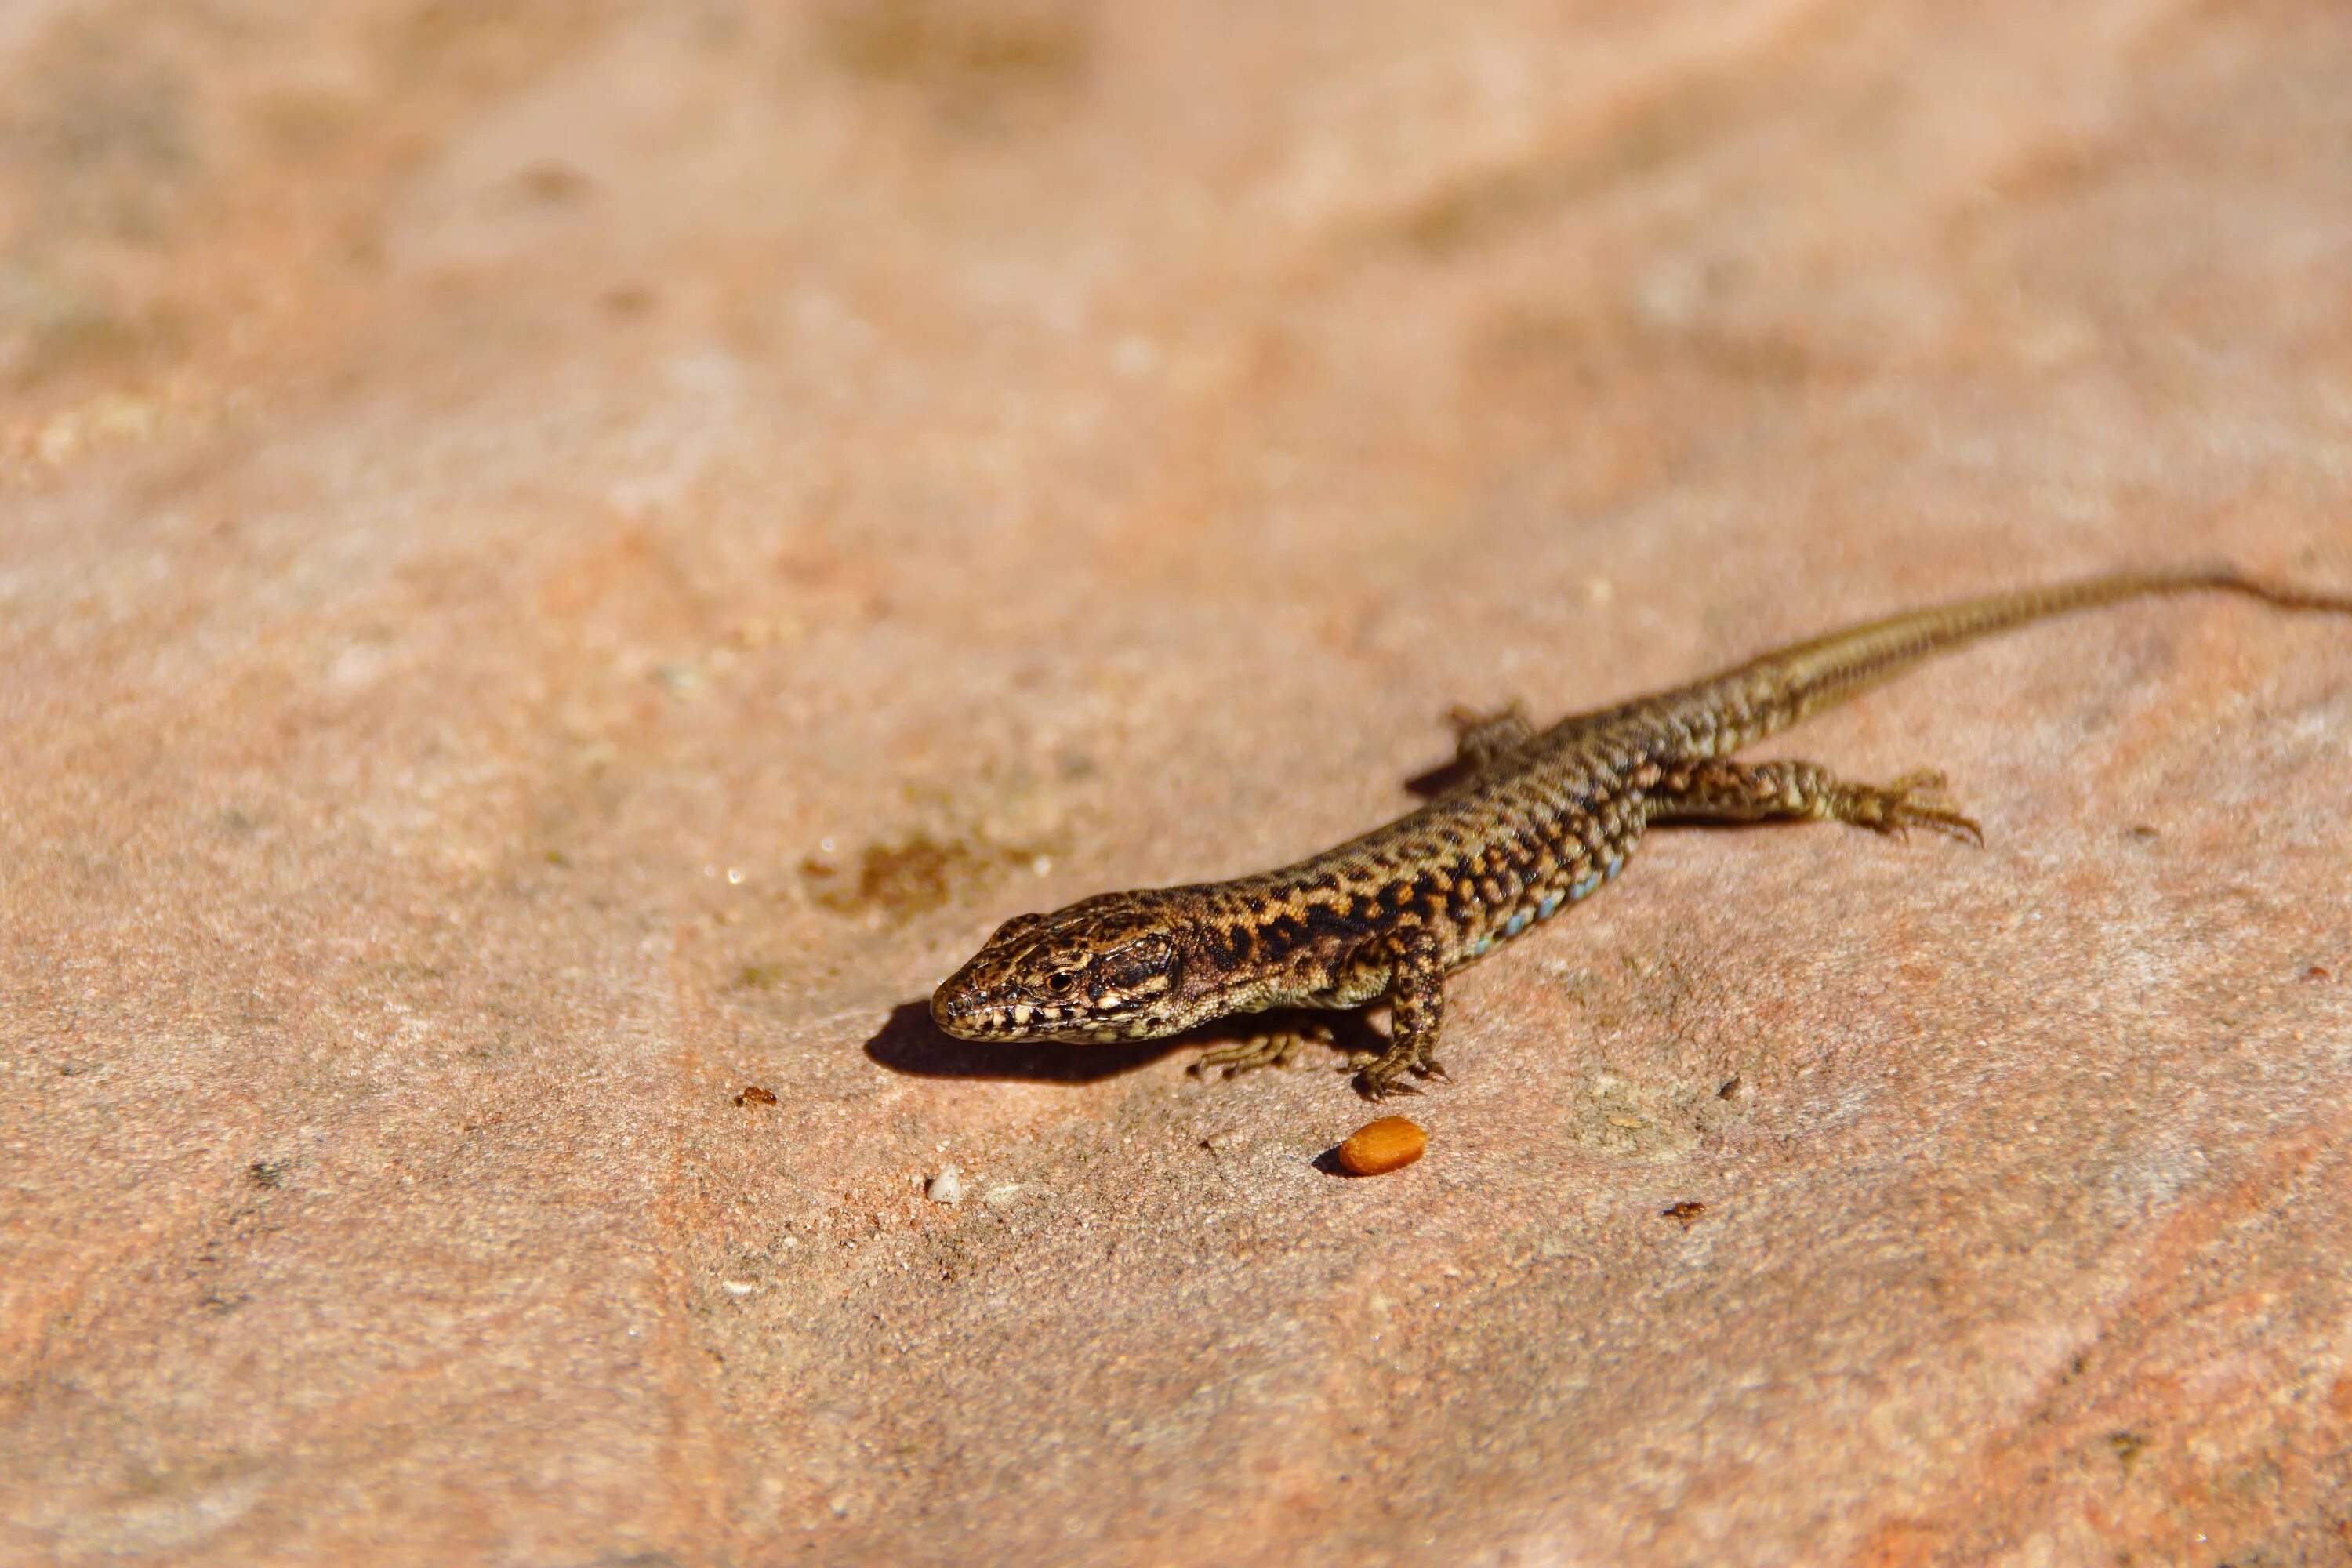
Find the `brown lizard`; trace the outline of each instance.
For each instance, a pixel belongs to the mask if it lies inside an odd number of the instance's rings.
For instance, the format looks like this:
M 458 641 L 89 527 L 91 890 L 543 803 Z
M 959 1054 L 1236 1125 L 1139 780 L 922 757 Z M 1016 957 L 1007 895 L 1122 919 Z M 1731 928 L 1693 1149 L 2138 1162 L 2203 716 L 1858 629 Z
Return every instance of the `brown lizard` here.
M 1780 649 L 1688 685 L 1569 718 L 1538 733 L 1515 706 L 1484 717 L 1455 713 L 1461 782 L 1396 821 L 1296 864 L 1229 881 L 1100 894 L 1054 912 L 1012 918 L 932 996 L 931 1016 L 947 1033 L 977 1041 L 1119 1041 L 1162 1037 L 1222 1016 L 1280 1007 L 1349 1009 L 1385 1000 L 1392 1012 L 1388 1049 L 1353 1058 L 1359 1089 L 1372 1099 L 1413 1090 L 1407 1077 L 1444 1076 L 1433 1053 L 1443 1023 L 1445 977 L 1609 883 L 1653 823 L 1806 818 L 1838 821 L 1895 836 L 1916 827 L 1980 844 L 1979 826 L 1944 798 L 1942 774 L 1916 772 L 1883 786 L 1848 782 L 1811 761 L 1730 762 L 1731 753 L 1897 675 L 1929 657 L 2034 620 L 2137 596 L 2220 589 L 2286 609 L 2352 614 L 2352 597 L 2272 585 L 2220 568 L 2105 577 L 1949 604 L 1872 622 Z M 1235 1070 L 1281 1062 L 1328 1029 L 1275 1031 L 1209 1052 L 1199 1065 Z

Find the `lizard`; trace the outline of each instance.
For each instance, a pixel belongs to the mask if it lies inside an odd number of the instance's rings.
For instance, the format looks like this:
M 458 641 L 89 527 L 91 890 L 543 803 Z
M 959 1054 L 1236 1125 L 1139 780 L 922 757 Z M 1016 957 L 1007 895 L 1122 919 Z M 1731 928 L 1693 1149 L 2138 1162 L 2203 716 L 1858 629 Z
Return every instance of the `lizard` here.
M 1731 754 L 1962 645 L 2040 620 L 2137 597 L 2212 591 L 2245 595 L 2283 609 L 2352 615 L 2352 597 L 2273 584 L 2220 567 L 2105 575 L 1949 603 L 1869 622 L 1777 649 L 1691 683 L 1569 717 L 1538 732 L 1517 703 L 1484 715 L 1455 710 L 1457 781 L 1399 819 L 1292 865 L 1232 880 L 1103 893 L 1051 912 L 1012 917 L 931 997 L 930 1016 L 946 1034 L 980 1042 L 1110 1042 L 1161 1038 L 1227 1016 L 1279 1008 L 1355 1009 L 1385 1001 L 1391 1016 L 1386 1049 L 1349 1056 L 1357 1089 L 1370 1100 L 1419 1091 L 1412 1080 L 1446 1078 L 1437 1057 L 1448 976 L 1611 884 L 1654 824 L 1818 819 L 1900 837 L 1916 828 L 1980 846 L 1980 826 L 1953 805 L 1939 772 L 1914 772 L 1883 785 L 1852 782 L 1809 760 L 1734 761 Z M 1307 1042 L 1333 1043 L 1326 1026 L 1276 1029 L 1207 1052 L 1195 1070 L 1283 1065 Z

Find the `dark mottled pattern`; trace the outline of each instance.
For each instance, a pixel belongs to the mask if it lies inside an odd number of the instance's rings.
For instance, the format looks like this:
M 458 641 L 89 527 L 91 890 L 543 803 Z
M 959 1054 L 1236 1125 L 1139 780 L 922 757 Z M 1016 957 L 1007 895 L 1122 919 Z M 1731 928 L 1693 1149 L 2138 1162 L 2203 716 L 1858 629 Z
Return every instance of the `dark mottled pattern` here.
M 975 1040 L 1108 1040 L 1160 1037 L 1222 1016 L 1286 1006 L 1348 1008 L 1386 999 L 1393 1011 L 1390 1049 L 1360 1061 L 1360 1088 L 1376 1099 L 1440 1069 L 1432 1052 L 1441 1026 L 1444 976 L 1595 891 L 1616 875 L 1653 822 L 1815 817 L 1898 834 L 1914 826 L 1974 840 L 1977 826 L 1940 799 L 1941 777 L 1920 773 L 1882 786 L 1847 783 L 1814 763 L 1736 763 L 1729 753 L 1899 674 L 1927 657 L 2031 621 L 2131 597 L 2211 589 L 2247 595 L 2284 609 L 2352 613 L 2352 599 L 2263 584 L 2225 570 L 2113 576 L 1963 602 L 1886 618 L 1779 650 L 1690 685 L 1567 719 L 1539 733 L 1514 708 L 1491 715 L 1455 714 L 1465 779 L 1398 820 L 1297 864 L 1232 881 L 1100 895 L 1050 914 L 1016 916 L 935 994 L 931 1010 L 942 1029 Z M 1206 1058 L 1234 1070 L 1287 1057 L 1298 1038 L 1276 1033 Z

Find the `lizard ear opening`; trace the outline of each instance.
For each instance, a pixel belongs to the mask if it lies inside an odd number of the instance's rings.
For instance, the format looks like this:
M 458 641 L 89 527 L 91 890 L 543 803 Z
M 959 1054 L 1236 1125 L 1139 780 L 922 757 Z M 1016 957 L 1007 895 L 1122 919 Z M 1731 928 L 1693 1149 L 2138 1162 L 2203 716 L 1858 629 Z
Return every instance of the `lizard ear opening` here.
M 1154 977 L 1168 975 L 1174 967 L 1174 945 L 1164 932 L 1150 932 L 1101 956 L 1098 966 L 1106 982 L 1118 989 L 1131 989 Z

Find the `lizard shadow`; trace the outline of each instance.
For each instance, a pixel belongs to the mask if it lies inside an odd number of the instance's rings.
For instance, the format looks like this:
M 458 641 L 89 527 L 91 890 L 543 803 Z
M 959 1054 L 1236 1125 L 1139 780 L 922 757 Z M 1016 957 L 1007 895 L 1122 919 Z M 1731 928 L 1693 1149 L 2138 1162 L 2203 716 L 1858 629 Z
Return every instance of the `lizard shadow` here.
M 1010 1080 L 1076 1084 L 1092 1082 L 1139 1068 L 1181 1047 L 1180 1038 L 1100 1044 L 1043 1042 L 1006 1043 L 963 1040 L 944 1033 L 930 1018 L 928 1001 L 917 1000 L 900 1004 L 863 1047 L 868 1058 L 892 1071 L 913 1077 Z
M 1283 1012 L 1226 1017 L 1165 1038 L 1129 1042 L 1087 1043 L 966 1041 L 948 1035 L 931 1021 L 927 1001 L 899 1004 L 863 1048 L 867 1058 L 888 1070 L 911 1077 L 1082 1084 L 1118 1076 L 1180 1051 L 1237 1042 L 1309 1016 L 1332 1030 L 1339 1052 L 1381 1048 L 1387 1042 L 1360 1015 L 1333 1013 L 1297 1014 Z
M 1473 764 L 1465 759 L 1456 757 L 1402 780 L 1402 787 L 1420 801 L 1426 802 L 1446 793 L 1468 779 L 1474 770 Z

